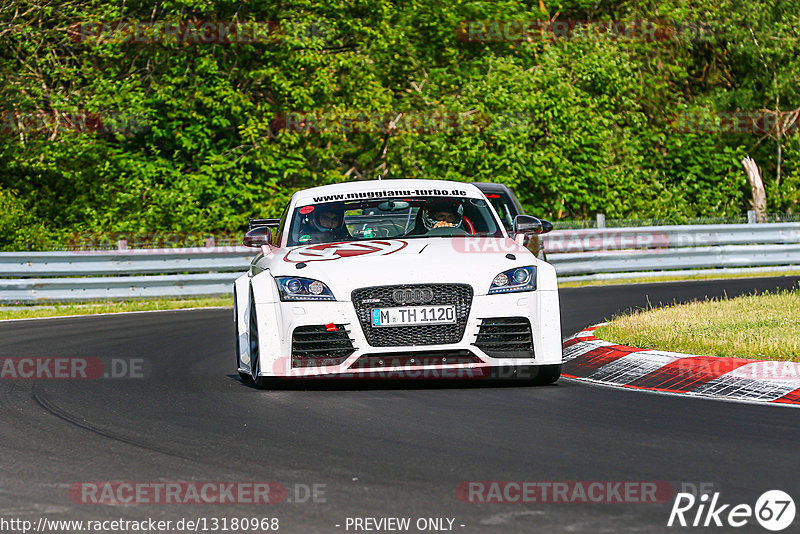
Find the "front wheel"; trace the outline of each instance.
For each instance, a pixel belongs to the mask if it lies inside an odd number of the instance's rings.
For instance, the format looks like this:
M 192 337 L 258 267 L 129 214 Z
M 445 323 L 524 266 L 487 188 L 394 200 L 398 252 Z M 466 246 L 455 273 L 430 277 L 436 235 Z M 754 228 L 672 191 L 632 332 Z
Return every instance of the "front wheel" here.
M 255 303 L 251 289 L 249 324 L 249 344 L 251 365 L 250 363 L 251 372 L 249 378 L 257 389 L 265 389 L 268 387 L 270 380 L 268 377 L 259 376 L 260 368 L 258 327 Z
M 241 352 L 240 345 L 240 338 L 238 320 L 238 310 L 235 285 L 234 288 L 234 316 L 235 338 L 236 367 L 239 375 L 241 381 L 248 384 L 251 380 L 251 375 L 246 372 L 238 371 L 241 366 L 240 357 Z

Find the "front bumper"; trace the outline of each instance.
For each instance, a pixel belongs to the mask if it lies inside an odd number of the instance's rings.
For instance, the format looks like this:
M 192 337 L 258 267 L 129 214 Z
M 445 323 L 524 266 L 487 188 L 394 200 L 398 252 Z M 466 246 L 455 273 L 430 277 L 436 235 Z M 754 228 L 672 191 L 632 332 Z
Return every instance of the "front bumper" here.
M 372 346 L 362 326 L 352 301 L 296 302 L 278 302 L 257 303 L 261 376 L 288 377 L 310 377 L 317 376 L 405 378 L 473 378 L 485 376 L 516 376 L 518 369 L 561 363 L 561 338 L 558 295 L 557 290 L 539 290 L 521 293 L 473 296 L 463 335 L 456 343 L 414 345 Z M 476 344 L 482 320 L 496 318 L 526 318 L 530 323 L 534 357 L 494 357 Z M 332 324 L 352 341 L 353 352 L 340 359 L 317 362 L 312 365 L 299 365 L 292 359 L 292 340 L 296 329 Z M 240 367 L 240 371 L 250 371 L 245 367 Z

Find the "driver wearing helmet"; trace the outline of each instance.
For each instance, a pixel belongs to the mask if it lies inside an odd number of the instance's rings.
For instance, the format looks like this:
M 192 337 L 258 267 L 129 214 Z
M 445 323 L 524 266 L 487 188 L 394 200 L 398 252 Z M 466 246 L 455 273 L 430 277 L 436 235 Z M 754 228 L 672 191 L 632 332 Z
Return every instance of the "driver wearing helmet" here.
M 341 202 L 332 204 L 320 206 L 314 212 L 307 215 L 306 220 L 308 231 L 305 235 L 300 235 L 300 242 L 326 243 L 350 239 L 350 236 L 344 224 L 344 206 Z
M 461 228 L 463 220 L 463 208 L 460 202 L 444 200 L 431 203 L 423 209 L 422 220 L 425 227 L 428 231 L 438 228 Z

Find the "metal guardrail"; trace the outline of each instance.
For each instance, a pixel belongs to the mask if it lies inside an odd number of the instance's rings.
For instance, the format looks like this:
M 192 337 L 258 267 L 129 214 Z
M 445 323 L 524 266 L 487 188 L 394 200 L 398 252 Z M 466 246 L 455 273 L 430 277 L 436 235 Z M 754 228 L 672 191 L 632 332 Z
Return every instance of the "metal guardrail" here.
M 135 249 L 107 251 L 41 252 L 0 252 L 0 303 L 56 302 L 145 298 L 210 296 L 230 294 L 233 280 L 246 269 L 256 252 L 252 248 L 238 246 L 234 247 L 210 247 L 175 249 Z
M 548 254 L 595 251 L 657 249 L 683 247 L 701 247 L 731 245 L 770 244 L 800 244 L 800 223 L 776 223 L 771 224 L 696 225 L 688 226 L 663 226 L 567 230 L 556 230 L 542 237 Z
M 716 272 L 728 274 L 735 272 L 775 272 L 781 270 L 800 270 L 800 223 L 774 223 L 768 224 L 700 225 L 589 229 L 554 231 L 543 237 L 548 260 L 555 266 L 561 280 L 592 280 L 622 278 L 644 278 L 674 274 L 683 276 Z
M 231 293 L 232 282 L 241 274 L 241 264 L 238 272 L 232 273 L 173 274 L 150 276 L 86 277 L 64 278 L 6 279 L 0 279 L 0 303 L 28 303 L 33 302 L 109 300 L 125 300 L 133 298 L 161 298 L 223 295 Z
M 662 249 L 619 251 L 610 252 L 606 251 L 556 254 L 548 255 L 548 261 L 555 266 L 559 275 L 565 276 L 592 273 L 627 273 L 643 271 L 665 271 L 679 269 L 712 269 L 717 268 L 771 266 L 800 264 L 800 244 L 793 245 L 739 245 L 704 247 L 691 247 L 675 249 Z
M 800 223 L 776 223 L 772 224 L 702 225 L 591 229 L 554 231 L 543 237 L 549 263 L 554 265 L 561 280 L 581 280 L 642 277 L 675 274 L 683 275 L 700 272 L 763 272 L 794 268 L 800 271 Z M 230 294 L 233 279 L 246 269 L 255 250 L 238 246 L 188 249 L 138 249 L 114 251 L 37 252 L 0 252 L 0 304 L 17 303 L 122 299 L 146 297 L 180 297 Z
M 41 276 L 88 276 L 165 273 L 242 271 L 255 254 L 253 248 L 240 247 L 220 247 L 177 249 L 132 249 L 121 251 L 30 252 L 8 252 L 0 253 L 0 277 Z

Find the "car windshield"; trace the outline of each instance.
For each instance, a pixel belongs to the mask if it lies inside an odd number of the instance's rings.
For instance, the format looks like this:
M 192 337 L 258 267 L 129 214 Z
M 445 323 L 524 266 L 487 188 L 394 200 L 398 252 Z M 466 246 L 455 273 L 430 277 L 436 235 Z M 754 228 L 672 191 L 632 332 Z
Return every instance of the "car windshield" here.
M 503 237 L 501 227 L 492 214 L 485 200 L 467 197 L 432 197 L 399 197 L 320 203 L 297 207 L 292 216 L 287 246 L 336 242 L 394 238 L 440 237 L 451 238 L 470 236 Z

